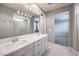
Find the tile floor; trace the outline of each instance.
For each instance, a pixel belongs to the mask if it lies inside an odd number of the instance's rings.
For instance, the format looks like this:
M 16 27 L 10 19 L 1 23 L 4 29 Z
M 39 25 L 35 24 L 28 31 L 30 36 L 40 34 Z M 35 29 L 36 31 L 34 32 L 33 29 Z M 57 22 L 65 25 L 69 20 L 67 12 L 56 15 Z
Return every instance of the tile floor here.
M 63 46 L 56 44 L 48 42 L 48 50 L 46 54 L 44 55 L 47 56 L 45 55 L 50 56 L 77 56 L 78 54 L 74 52 L 75 51 L 71 48 Z

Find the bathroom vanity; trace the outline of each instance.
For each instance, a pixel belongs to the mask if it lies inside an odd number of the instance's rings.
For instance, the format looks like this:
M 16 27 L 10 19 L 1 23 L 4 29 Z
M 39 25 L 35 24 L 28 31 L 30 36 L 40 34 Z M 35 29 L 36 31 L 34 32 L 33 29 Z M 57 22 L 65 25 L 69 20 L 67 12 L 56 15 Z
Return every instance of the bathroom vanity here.
M 18 36 L 14 37 L 14 39 L 17 38 L 17 41 L 14 42 L 13 40 L 12 42 L 13 38 L 9 38 L 1 39 L 0 42 L 0 56 L 41 56 L 45 54 L 47 50 L 47 44 L 48 46 L 47 41 L 48 41 L 47 38 L 47 34 L 41 34 L 37 33 L 39 34 L 35 33 L 37 34 L 31 34 Z

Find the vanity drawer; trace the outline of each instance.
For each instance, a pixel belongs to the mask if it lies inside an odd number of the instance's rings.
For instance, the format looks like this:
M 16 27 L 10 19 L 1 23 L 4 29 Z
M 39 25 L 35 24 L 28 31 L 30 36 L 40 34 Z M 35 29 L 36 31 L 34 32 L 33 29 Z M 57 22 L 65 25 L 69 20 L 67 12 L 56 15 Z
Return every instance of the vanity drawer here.
M 30 45 L 26 48 L 25 49 L 24 55 L 22 56 L 33 56 L 33 44 Z
M 23 56 L 24 54 L 24 50 L 23 49 L 19 49 L 19 50 L 13 52 L 6 55 L 7 56 Z
M 36 47 L 37 45 L 37 47 L 41 46 L 41 40 L 39 40 L 34 43 Z

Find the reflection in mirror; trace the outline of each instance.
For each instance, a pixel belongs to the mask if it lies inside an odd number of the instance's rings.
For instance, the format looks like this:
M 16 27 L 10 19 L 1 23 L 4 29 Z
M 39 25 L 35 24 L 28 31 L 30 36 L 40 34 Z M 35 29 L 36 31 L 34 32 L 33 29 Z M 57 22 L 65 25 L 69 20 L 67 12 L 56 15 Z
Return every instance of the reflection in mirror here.
M 15 6 L 16 5 L 20 6 L 18 5 L 22 5 L 20 4 L 0 4 L 0 39 L 11 37 L 17 36 L 21 35 L 30 34 L 34 32 L 39 32 L 39 17 L 36 18 L 35 17 L 38 15 L 40 15 L 36 13 L 38 8 L 36 6 L 35 9 L 30 10 L 28 9 L 26 10 L 24 5 L 23 9 L 20 8 L 22 7 L 18 7 L 16 6 L 16 9 Z M 14 8 L 8 6 L 13 5 L 14 5 Z M 30 7 L 32 4 L 28 6 L 28 8 L 32 8 Z M 34 7 L 36 5 L 33 5 L 33 9 Z M 34 17 L 35 18 L 35 22 L 34 19 Z
M 39 17 L 35 17 L 37 18 L 34 18 L 34 32 L 39 32 L 40 27 L 39 24 L 40 26 L 40 21 Z
M 13 29 L 14 33 L 14 36 L 20 35 L 29 34 L 30 24 L 30 18 L 26 17 L 20 15 L 14 14 L 13 20 L 13 24 L 14 30 Z

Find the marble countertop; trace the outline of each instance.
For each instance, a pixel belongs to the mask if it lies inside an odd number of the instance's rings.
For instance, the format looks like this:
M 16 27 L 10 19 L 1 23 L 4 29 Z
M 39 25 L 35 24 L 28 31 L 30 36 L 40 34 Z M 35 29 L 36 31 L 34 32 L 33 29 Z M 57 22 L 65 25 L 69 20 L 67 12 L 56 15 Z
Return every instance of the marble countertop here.
M 41 39 L 46 36 L 48 35 L 46 34 L 27 34 L 29 35 L 16 36 L 18 39 L 18 41 L 14 42 L 14 43 L 9 41 L 2 44 L 0 44 L 0 56 L 3 56 L 13 52 L 24 47 L 37 41 Z M 8 39 L 8 38 L 7 37 L 7 39 Z M 5 40 L 6 40 L 6 39 L 5 38 Z

